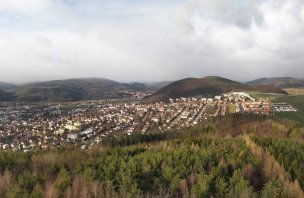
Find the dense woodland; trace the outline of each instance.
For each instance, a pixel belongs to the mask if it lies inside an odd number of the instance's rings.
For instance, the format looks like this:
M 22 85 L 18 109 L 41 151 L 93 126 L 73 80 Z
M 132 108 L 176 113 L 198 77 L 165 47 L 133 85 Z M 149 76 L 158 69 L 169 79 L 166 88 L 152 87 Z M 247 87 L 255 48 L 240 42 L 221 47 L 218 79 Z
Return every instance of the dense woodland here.
M 304 187 L 304 145 L 303 141 L 293 141 L 288 139 L 266 138 L 265 139 L 261 138 L 256 138 L 256 142 L 271 153 L 277 160 L 285 169 L 287 171 L 290 173 L 291 179 L 295 180 L 297 179 L 300 183 L 303 189 Z
M 263 117 L 251 115 L 236 115 L 208 121 L 196 127 L 165 133 L 156 132 L 144 135 L 138 134 L 127 136 L 114 137 L 106 140 L 100 145 L 89 151 L 82 151 L 77 148 L 70 148 L 47 151 L 38 151 L 31 153 L 9 152 L 0 152 L 0 193 L 1 197 L 116 197 L 299 197 L 303 196 L 304 179 L 303 174 L 304 145 L 303 144 L 304 132 L 298 123 L 285 120 L 278 120 L 272 117 Z

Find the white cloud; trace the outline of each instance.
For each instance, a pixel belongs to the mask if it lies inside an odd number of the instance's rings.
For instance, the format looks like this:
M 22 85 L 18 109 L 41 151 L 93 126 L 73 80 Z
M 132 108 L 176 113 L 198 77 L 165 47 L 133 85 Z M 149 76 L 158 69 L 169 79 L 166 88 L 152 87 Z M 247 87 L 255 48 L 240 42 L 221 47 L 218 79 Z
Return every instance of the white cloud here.
M 29 16 L 33 16 L 42 11 L 48 9 L 46 8 L 52 7 L 54 3 L 51 2 L 53 1 L 47 0 L 25 0 L 21 1 L 17 0 L 1 0 L 0 3 L 0 9 L 3 11 L 10 11 L 19 13 L 25 15 Z
M 304 3 L 300 0 L 250 0 L 246 1 L 224 0 L 210 0 L 206 1 L 188 0 L 180 4 L 174 3 L 165 5 L 159 1 L 149 1 L 139 4 L 121 1 L 99 1 L 95 0 L 81 1 L 76 1 L 72 4 L 68 4 L 64 1 L 38 0 L 1 0 L 0 5 L 0 21 L 6 20 L 12 22 L 11 26 L 3 25 L 0 31 L 0 39 L 1 81 L 11 81 L 18 82 L 78 77 L 105 77 L 123 81 L 138 81 L 169 80 L 192 76 L 220 75 L 239 80 L 244 80 L 264 76 L 280 76 L 289 75 L 301 77 L 302 67 L 304 59 L 301 54 L 304 48 Z M 4 14 L 8 12 L 20 18 L 12 19 Z M 32 23 L 42 23 L 44 26 L 32 27 Z M 22 21 L 22 16 L 28 19 Z
M 223 1 L 204 1 L 204 4 L 199 1 L 191 1 L 179 8 L 179 12 L 182 12 L 181 16 L 186 17 L 183 20 L 188 22 L 193 34 L 203 43 L 207 43 L 215 49 L 222 53 L 220 59 L 223 61 L 216 66 L 227 72 L 224 68 L 225 62 L 227 67 L 232 68 L 239 68 L 242 74 L 247 72 L 249 77 L 284 75 L 286 70 L 291 71 L 295 68 L 293 76 L 297 76 L 298 64 L 303 64 L 303 59 L 300 55 L 304 48 L 303 34 L 304 22 L 301 16 L 304 6 L 304 2 L 288 0 L 284 1 L 274 1 L 272 0 L 255 3 L 251 8 L 251 15 L 247 17 L 247 25 L 239 24 L 237 19 L 245 16 L 235 11 L 244 7 L 249 10 L 248 4 L 252 5 L 254 1 L 247 1 L 247 4 L 241 5 L 236 1 Z M 190 12 L 187 16 L 184 15 L 185 11 L 180 11 L 183 9 Z M 256 75 L 252 75 L 251 71 L 255 71 Z M 229 11 L 224 11 L 224 7 Z M 233 65 L 229 65 L 230 60 Z M 195 4 L 195 6 L 188 6 L 191 5 Z
M 41 19 L 50 17 L 48 18 L 50 19 L 52 18 L 57 15 L 63 16 L 66 13 L 71 12 L 70 7 L 67 6 L 63 1 L 43 0 L 21 0 L 23 1 L 17 0 L 1 0 L 0 3 L 0 10 L 3 11 L 10 12 L 21 15 L 21 16 L 32 17 L 40 18 Z

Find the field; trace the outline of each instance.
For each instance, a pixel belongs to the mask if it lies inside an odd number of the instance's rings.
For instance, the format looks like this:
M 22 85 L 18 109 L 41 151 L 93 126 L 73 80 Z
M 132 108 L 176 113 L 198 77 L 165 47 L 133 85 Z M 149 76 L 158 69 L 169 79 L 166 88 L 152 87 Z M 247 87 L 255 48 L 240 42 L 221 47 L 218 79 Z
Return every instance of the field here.
M 252 92 L 248 92 L 251 96 L 255 98 L 268 99 L 273 99 L 279 97 L 286 96 L 282 94 L 268 93 Z
M 288 94 L 293 95 L 304 95 L 304 87 L 300 88 L 288 88 L 283 90 L 286 91 Z
M 285 102 L 292 105 L 293 106 L 299 111 L 297 112 L 277 112 L 274 114 L 280 118 L 286 118 L 292 120 L 294 120 L 300 122 L 304 127 L 304 95 L 299 95 L 301 94 L 295 95 L 285 95 L 279 94 L 265 93 L 253 92 L 249 92 L 250 95 L 255 98 L 268 99 L 272 100 L 271 101 L 276 103 L 281 102 Z
M 292 119 L 298 121 L 303 125 L 304 125 L 304 95 L 293 95 L 291 96 L 280 96 L 272 100 L 274 102 L 286 102 L 294 106 L 298 111 L 299 112 L 283 112 L 277 113 L 275 114 L 282 118 L 283 117 L 287 117 L 285 118 Z
M 304 122 L 303 112 L 278 112 L 274 114 L 280 118 L 286 118 L 292 120 L 294 120 L 301 123 L 303 125 L 304 125 L 303 121 Z

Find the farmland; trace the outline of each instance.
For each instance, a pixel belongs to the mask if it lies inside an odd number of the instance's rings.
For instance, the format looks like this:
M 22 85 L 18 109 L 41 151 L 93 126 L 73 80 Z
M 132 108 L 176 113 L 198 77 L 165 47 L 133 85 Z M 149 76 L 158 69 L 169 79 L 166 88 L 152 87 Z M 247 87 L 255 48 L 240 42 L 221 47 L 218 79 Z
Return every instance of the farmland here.
M 303 95 L 304 93 L 304 87 L 300 88 L 287 88 L 283 90 L 286 91 L 288 94 L 293 95 Z
M 274 99 L 274 98 L 286 96 L 287 95 L 273 93 L 269 93 L 253 92 L 248 92 L 251 96 L 255 98 L 270 99 Z
M 290 104 L 295 107 L 298 111 L 296 112 L 279 112 L 275 114 L 279 116 L 280 117 L 285 117 L 289 119 L 293 119 L 298 121 L 302 123 L 303 126 L 304 124 L 304 95 L 294 95 L 290 96 L 280 96 L 271 100 L 274 102 L 286 102 Z
M 304 126 L 304 95 L 287 95 L 268 93 L 250 92 L 250 95 L 254 97 L 254 98 L 258 98 L 267 99 L 271 100 L 271 102 L 276 103 L 287 103 L 291 105 L 297 109 L 299 111 L 295 112 L 275 112 L 275 115 L 279 117 L 280 118 L 284 118 L 292 120 L 295 120 L 299 122 Z

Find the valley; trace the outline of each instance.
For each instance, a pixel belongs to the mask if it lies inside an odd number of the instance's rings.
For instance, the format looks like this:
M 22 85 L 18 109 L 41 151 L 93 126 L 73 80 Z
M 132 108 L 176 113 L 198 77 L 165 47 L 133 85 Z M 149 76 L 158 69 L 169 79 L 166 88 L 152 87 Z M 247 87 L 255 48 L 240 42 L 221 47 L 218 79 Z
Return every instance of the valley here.
M 86 85 L 97 89 L 91 92 L 93 97 L 83 98 L 78 89 L 80 85 L 63 85 L 69 89 L 75 89 L 77 98 L 71 99 L 69 94 L 57 92 L 58 82 L 52 82 L 47 88 L 35 85 L 33 89 L 43 89 L 42 99 L 32 100 L 2 102 L 0 109 L 0 161 L 1 167 L 0 192 L 8 197 L 130 197 L 274 197 L 303 197 L 304 182 L 301 160 L 303 159 L 304 123 L 303 94 L 279 91 L 271 85 L 267 85 L 267 90 L 276 90 L 275 93 L 269 92 L 259 92 L 260 88 L 245 85 L 217 77 L 206 77 L 201 85 L 191 86 L 196 80 L 174 82 L 166 85 L 158 91 L 134 83 L 131 92 L 126 92 L 125 88 L 115 91 L 117 85 L 101 93 L 99 85 Z M 24 93 L 26 97 L 36 95 L 35 91 L 28 94 Z M 18 88 L 23 91 L 29 88 Z

